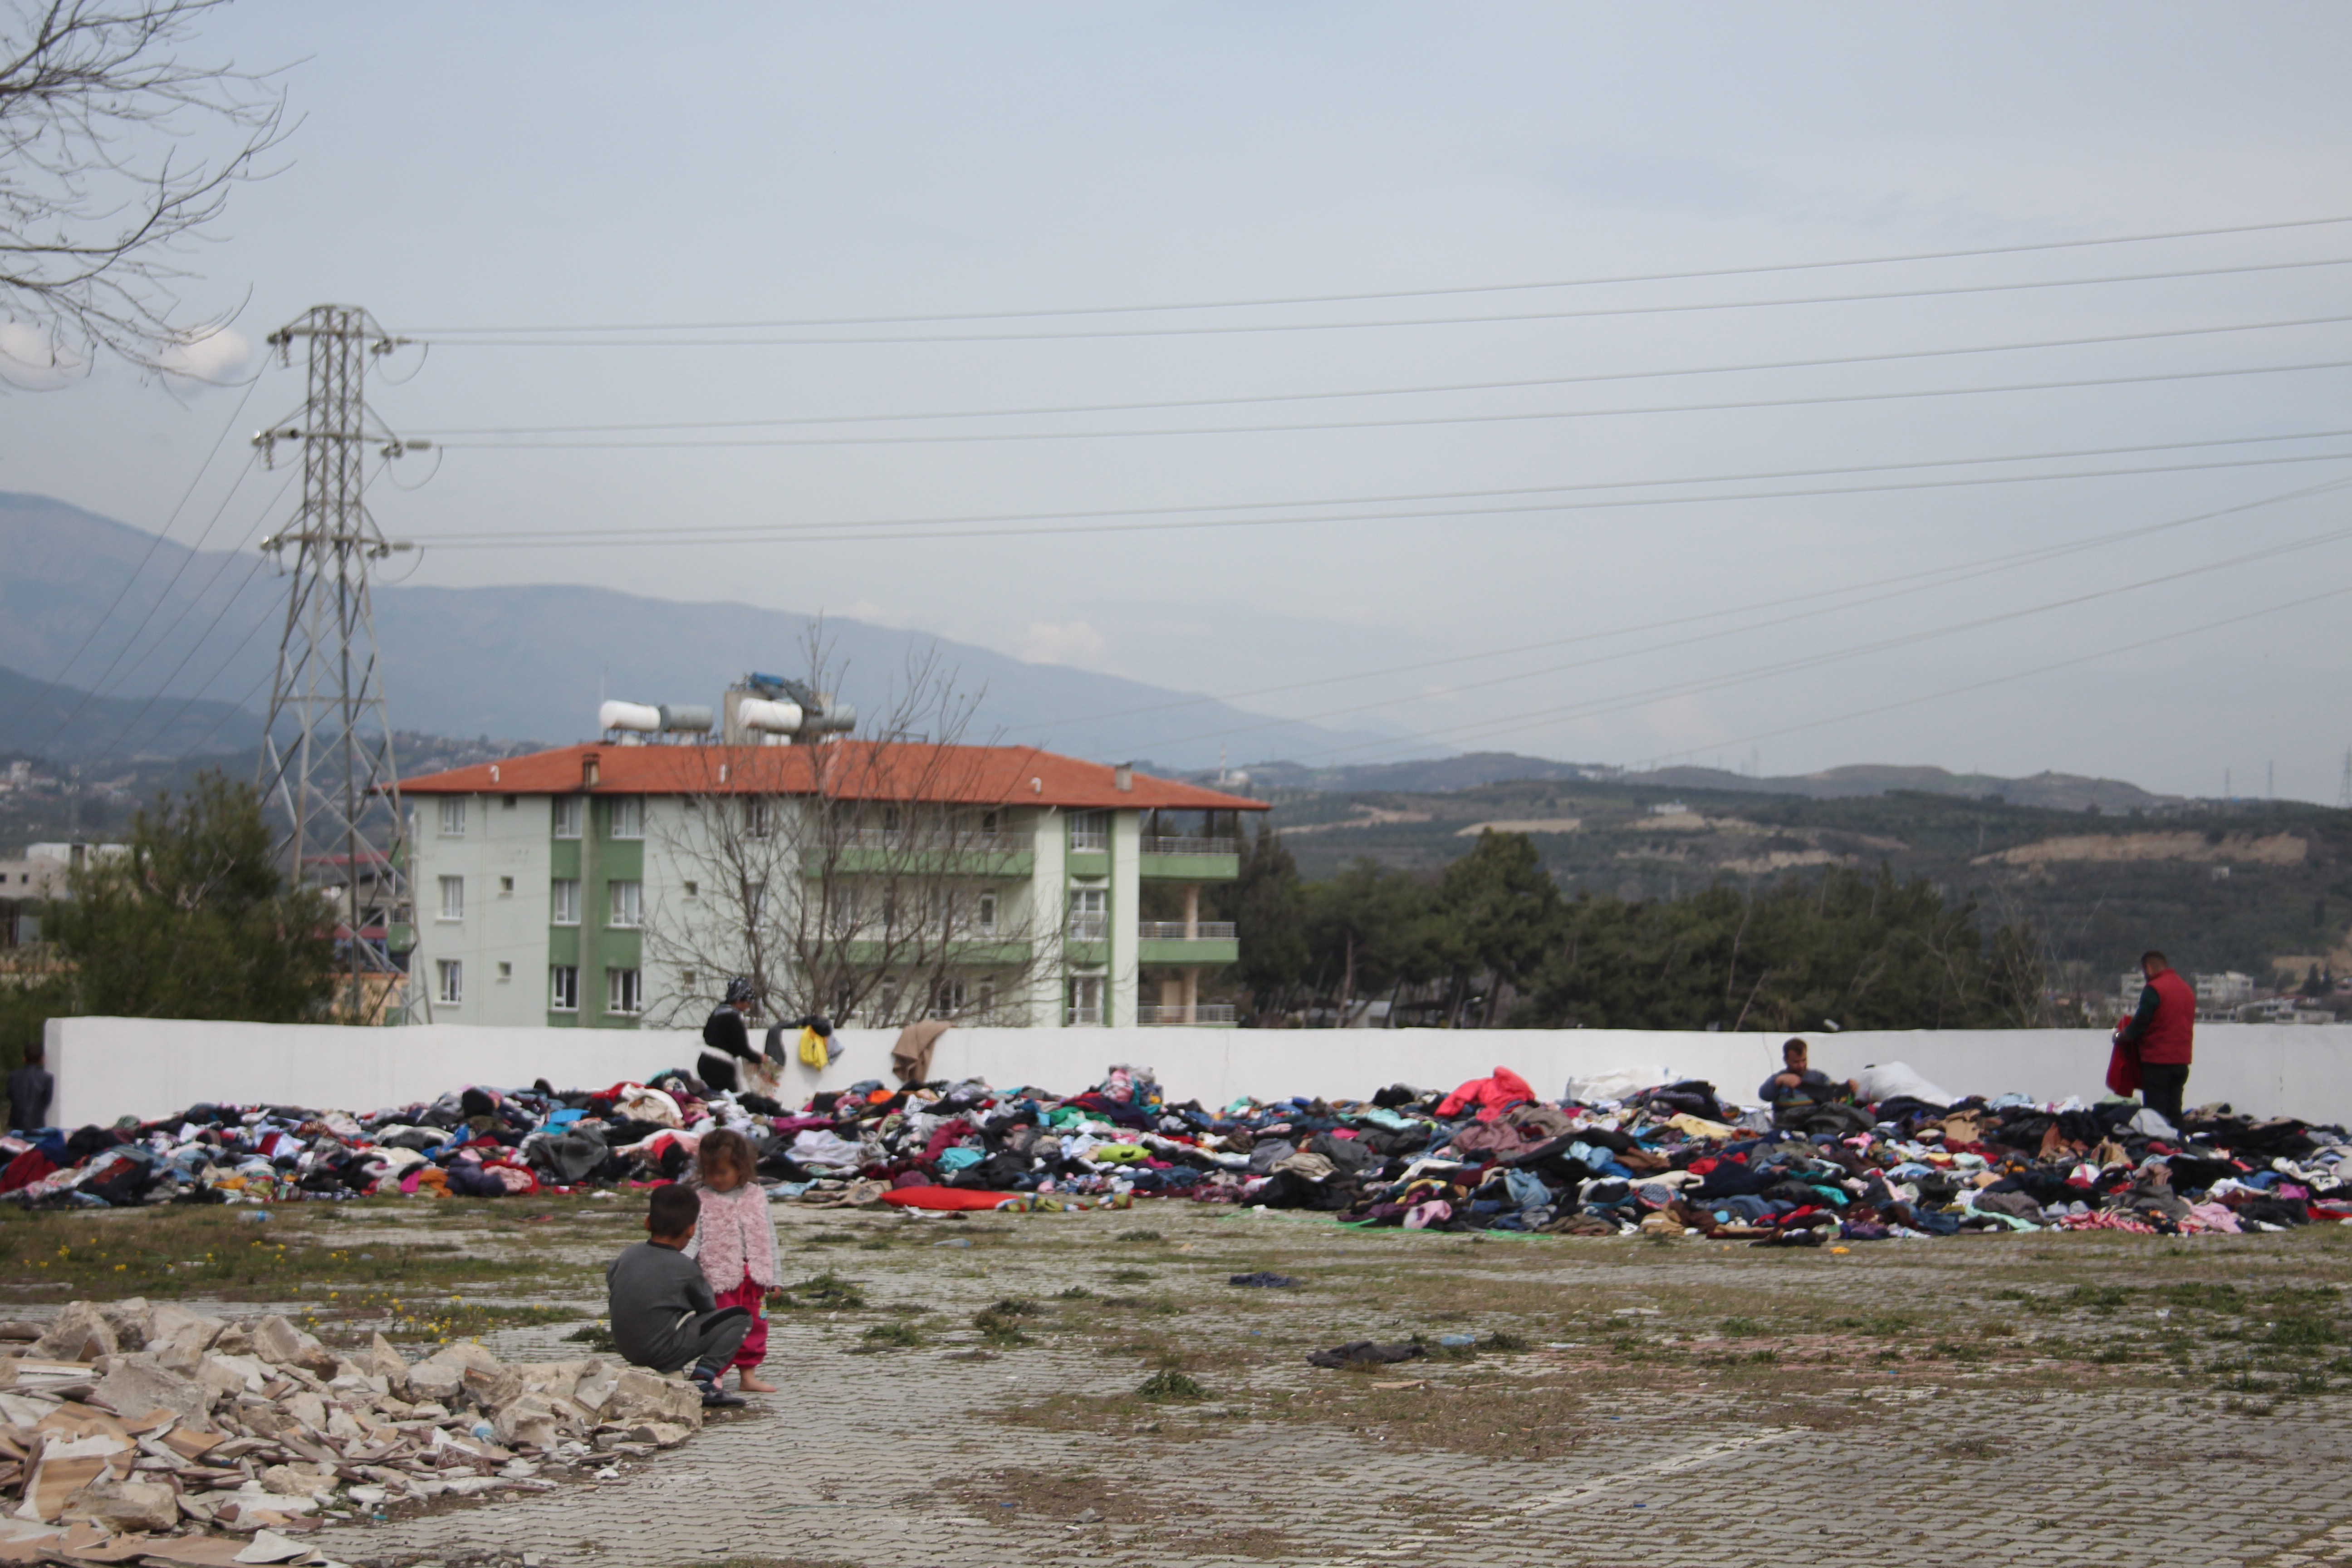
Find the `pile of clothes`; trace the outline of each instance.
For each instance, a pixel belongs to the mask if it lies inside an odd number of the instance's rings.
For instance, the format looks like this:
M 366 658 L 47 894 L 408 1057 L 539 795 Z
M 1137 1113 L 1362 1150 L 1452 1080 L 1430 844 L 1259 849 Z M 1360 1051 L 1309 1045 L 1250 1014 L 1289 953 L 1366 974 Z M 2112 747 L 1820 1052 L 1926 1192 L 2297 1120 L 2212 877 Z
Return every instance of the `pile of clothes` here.
M 597 1359 L 505 1364 L 475 1342 L 448 1344 L 413 1365 L 379 1334 L 367 1349 L 340 1354 L 278 1314 L 233 1322 L 136 1299 L 68 1304 L 45 1325 L 0 1324 L 0 1492 L 12 1499 L 9 1546 L 25 1559 L 212 1564 L 320 1561 L 299 1538 L 325 1521 L 430 1499 L 550 1489 L 564 1479 L 613 1478 L 618 1455 L 642 1456 L 684 1442 L 703 1426 L 700 1394 L 684 1381 Z
M 355 1114 L 294 1108 L 200 1105 L 157 1121 L 0 1140 L 0 1196 L 43 1207 L 332 1199 L 371 1194 L 490 1197 L 658 1184 L 686 1173 L 699 1137 L 718 1126 L 744 1133 L 772 1196 L 813 1204 L 1051 1211 L 1163 1197 L 1316 1211 L 1361 1225 L 1580 1235 L 1696 1234 L 1795 1244 L 2045 1227 L 2230 1232 L 2352 1219 L 2343 1129 L 2206 1108 L 2173 1125 L 2132 1100 L 2042 1104 L 2021 1096 L 1954 1098 L 1896 1063 L 1864 1073 L 1859 1104 L 1748 1108 L 1724 1099 L 1711 1084 L 1640 1069 L 1576 1081 L 1554 1102 L 1506 1068 L 1443 1093 L 1397 1084 L 1365 1100 L 1169 1103 L 1150 1070 L 1121 1066 L 1077 1095 L 969 1082 L 863 1083 L 789 1108 L 758 1089 L 717 1089 L 681 1071 L 593 1090 L 464 1089 L 432 1102 Z

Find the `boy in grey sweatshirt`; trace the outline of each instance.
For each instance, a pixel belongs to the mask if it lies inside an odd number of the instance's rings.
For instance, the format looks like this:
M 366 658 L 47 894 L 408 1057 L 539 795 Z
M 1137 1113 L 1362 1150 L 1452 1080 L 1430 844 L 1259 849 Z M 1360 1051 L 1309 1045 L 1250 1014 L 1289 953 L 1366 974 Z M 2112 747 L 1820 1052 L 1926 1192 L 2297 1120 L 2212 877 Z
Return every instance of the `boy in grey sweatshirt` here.
M 718 1308 L 700 1265 L 684 1255 L 698 1223 L 699 1199 L 685 1187 L 668 1184 L 652 1191 L 646 1222 L 648 1240 L 626 1248 L 607 1267 L 608 1307 L 615 1349 L 629 1363 L 666 1373 L 688 1367 L 706 1408 L 740 1405 L 746 1401 L 719 1388 L 719 1380 L 751 1326 L 752 1317 L 744 1307 Z

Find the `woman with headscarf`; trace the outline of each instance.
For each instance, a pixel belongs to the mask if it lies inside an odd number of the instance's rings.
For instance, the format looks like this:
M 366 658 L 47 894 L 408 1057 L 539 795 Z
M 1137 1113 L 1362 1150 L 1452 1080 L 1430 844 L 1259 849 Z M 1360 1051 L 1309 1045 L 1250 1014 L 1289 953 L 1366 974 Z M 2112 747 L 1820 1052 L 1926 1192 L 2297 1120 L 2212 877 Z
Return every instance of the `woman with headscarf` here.
M 746 1015 L 756 1010 L 756 991 L 750 978 L 739 976 L 729 981 L 722 1004 L 711 1014 L 701 1030 L 706 1049 L 698 1058 L 697 1072 L 710 1091 L 737 1091 L 740 1087 L 736 1060 L 757 1062 L 761 1058 L 751 1044 Z

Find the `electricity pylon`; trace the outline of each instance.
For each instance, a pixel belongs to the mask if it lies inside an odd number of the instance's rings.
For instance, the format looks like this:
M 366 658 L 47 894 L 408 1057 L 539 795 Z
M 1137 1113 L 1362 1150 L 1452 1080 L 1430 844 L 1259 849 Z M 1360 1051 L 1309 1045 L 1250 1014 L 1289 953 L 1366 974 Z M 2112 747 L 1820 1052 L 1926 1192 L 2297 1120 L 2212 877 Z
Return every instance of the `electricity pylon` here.
M 288 607 L 265 729 L 257 782 L 266 805 L 282 813 L 281 854 L 297 883 L 331 890 L 339 911 L 338 959 L 348 970 L 347 1018 L 354 1023 L 418 1012 L 416 987 L 404 984 L 400 941 L 414 922 L 406 876 L 405 827 L 369 593 L 370 567 L 405 545 L 386 542 L 364 508 L 366 447 L 375 446 L 387 459 L 427 444 L 400 441 L 372 416 L 362 395 L 366 360 L 400 346 L 362 308 L 320 305 L 268 337 L 287 364 L 294 340 L 307 339 L 307 396 L 293 420 L 257 433 L 253 441 L 269 463 L 281 441 L 301 444 L 302 506 L 292 524 L 261 542 L 261 548 L 280 557 L 292 547 Z

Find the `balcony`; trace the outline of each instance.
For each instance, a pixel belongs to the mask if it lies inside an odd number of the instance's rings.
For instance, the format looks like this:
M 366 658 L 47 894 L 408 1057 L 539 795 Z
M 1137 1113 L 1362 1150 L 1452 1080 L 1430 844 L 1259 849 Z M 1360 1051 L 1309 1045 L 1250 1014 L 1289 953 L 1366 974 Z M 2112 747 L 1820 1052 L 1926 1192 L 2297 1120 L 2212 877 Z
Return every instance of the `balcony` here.
M 1100 1005 L 1081 1006 L 1073 1005 L 1066 1008 L 1066 1023 L 1067 1026 L 1102 1026 L 1106 1022 L 1105 1010 Z
M 1139 873 L 1142 878 L 1197 882 L 1232 880 L 1239 876 L 1240 840 L 1233 837 L 1144 835 L 1140 839 Z
M 1034 838 L 1019 833 L 950 830 L 929 826 L 840 829 L 802 848 L 798 854 L 803 875 L 934 875 L 994 877 L 1027 877 L 1034 867 Z
M 1145 855 L 1233 857 L 1239 854 L 1240 842 L 1237 838 L 1225 837 L 1197 837 L 1146 836 L 1140 839 L 1140 852 Z
M 1139 1004 L 1138 1022 L 1140 1026 L 1234 1026 L 1237 1022 L 1235 1005 L 1222 1003 L 1198 1003 L 1191 1010 L 1191 1017 L 1186 1016 L 1187 1009 L 1180 1005 Z
M 1030 850 L 1034 843 L 1030 834 L 974 831 L 960 832 L 939 828 L 858 828 L 840 830 L 829 836 L 832 844 L 845 848 L 903 850 L 919 853 L 950 851 L 961 853 L 1015 853 Z
M 1076 914 L 1069 918 L 1066 935 L 1069 941 L 1078 942 L 1104 942 L 1109 940 L 1109 923 L 1108 915 L 1095 914 Z
M 1189 925 L 1180 921 L 1139 921 L 1139 938 L 1143 941 L 1213 941 L 1232 942 L 1237 937 L 1234 922 L 1201 921 Z

